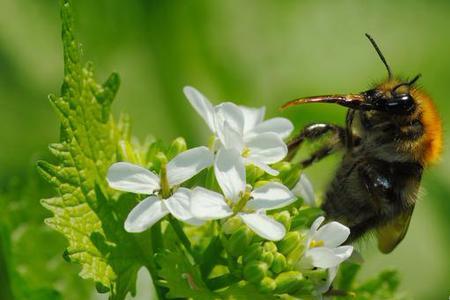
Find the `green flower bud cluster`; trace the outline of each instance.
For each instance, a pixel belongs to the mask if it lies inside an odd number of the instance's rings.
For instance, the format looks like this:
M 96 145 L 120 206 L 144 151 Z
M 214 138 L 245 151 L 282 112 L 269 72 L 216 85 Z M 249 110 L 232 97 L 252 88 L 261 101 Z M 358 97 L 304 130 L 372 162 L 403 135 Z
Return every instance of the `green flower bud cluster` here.
M 261 293 L 272 294 L 287 294 L 299 293 L 306 294 L 310 293 L 313 285 L 317 280 L 318 275 L 314 274 L 303 274 L 296 269 L 296 265 L 303 254 L 305 250 L 305 234 L 295 229 L 289 232 L 293 220 L 298 214 L 297 209 L 292 214 L 288 211 L 279 211 L 272 216 L 286 227 L 287 233 L 284 239 L 277 242 L 263 241 L 244 225 L 237 216 L 227 220 L 222 226 L 224 234 L 222 240 L 225 250 L 235 263 L 231 267 L 230 272 L 256 286 Z M 314 283 L 309 279 L 314 278 Z

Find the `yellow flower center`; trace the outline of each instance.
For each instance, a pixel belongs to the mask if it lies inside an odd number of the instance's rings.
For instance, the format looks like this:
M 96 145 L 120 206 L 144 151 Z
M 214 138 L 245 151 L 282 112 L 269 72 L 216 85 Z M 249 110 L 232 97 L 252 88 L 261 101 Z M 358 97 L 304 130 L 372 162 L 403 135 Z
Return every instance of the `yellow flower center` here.
M 244 158 L 249 156 L 250 154 L 250 149 L 248 147 L 244 147 L 244 148 L 241 154 Z
M 310 243 L 309 247 L 311 248 L 320 247 L 324 245 L 324 241 L 322 240 L 312 240 Z

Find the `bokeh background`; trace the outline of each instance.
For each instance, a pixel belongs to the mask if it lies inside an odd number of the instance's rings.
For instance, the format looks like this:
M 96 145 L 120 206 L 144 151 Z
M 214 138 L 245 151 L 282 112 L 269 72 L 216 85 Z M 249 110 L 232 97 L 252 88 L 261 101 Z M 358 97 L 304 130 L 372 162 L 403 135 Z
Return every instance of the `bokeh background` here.
M 201 90 L 214 102 L 232 100 L 241 104 L 267 107 L 269 117 L 280 115 L 290 118 L 298 131 L 304 124 L 316 121 L 343 123 L 345 110 L 331 105 L 297 107 L 285 112 L 278 111 L 280 104 L 295 97 L 319 94 L 363 91 L 386 76 L 384 68 L 364 35 L 367 31 L 375 37 L 395 73 L 407 77 L 423 73 L 420 83 L 433 97 L 443 119 L 446 140 L 450 140 L 448 121 L 450 112 L 450 1 L 297 1 L 239 0 L 215 1 L 147 1 L 77 0 L 74 5 L 77 36 L 82 44 L 85 58 L 95 63 L 98 79 L 102 82 L 111 71 L 118 71 L 123 82 L 114 104 L 114 113 L 127 112 L 133 119 L 134 134 L 141 139 L 151 134 L 169 141 L 178 136 L 184 136 L 192 146 L 206 143 L 208 133 L 202 121 L 189 105 L 182 93 L 182 86 L 190 84 Z M 58 140 L 58 122 L 47 100 L 48 93 L 58 93 L 62 78 L 62 52 L 60 38 L 59 2 L 54 0 L 0 0 L 0 229 L 7 247 L 0 247 L 0 267 L 8 265 L 17 271 L 17 280 L 22 283 L 25 293 L 38 290 L 45 295 L 48 287 L 54 287 L 68 299 L 96 298 L 93 284 L 77 278 L 78 267 L 64 262 L 61 256 L 65 243 L 63 238 L 43 225 L 43 220 L 48 214 L 39 204 L 39 198 L 51 196 L 51 192 L 35 173 L 36 159 L 49 157 L 47 145 Z M 426 171 L 423 181 L 423 194 L 418 202 L 407 237 L 392 254 L 386 256 L 374 251 L 372 242 L 366 242 L 359 246 L 366 261 L 362 277 L 368 277 L 385 268 L 397 268 L 402 276 L 401 290 L 414 299 L 447 299 L 450 291 L 450 150 L 444 146 L 442 162 Z M 317 190 L 324 190 L 340 157 L 336 155 L 307 170 Z

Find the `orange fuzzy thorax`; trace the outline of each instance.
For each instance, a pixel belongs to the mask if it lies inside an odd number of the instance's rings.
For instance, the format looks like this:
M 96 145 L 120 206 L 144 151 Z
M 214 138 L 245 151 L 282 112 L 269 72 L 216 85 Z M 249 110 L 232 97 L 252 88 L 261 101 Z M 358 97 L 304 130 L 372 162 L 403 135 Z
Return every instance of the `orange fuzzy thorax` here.
M 424 127 L 424 134 L 419 143 L 420 147 L 419 152 L 420 156 L 419 159 L 423 164 L 425 166 L 429 165 L 437 161 L 440 157 L 443 145 L 442 130 L 442 123 L 438 112 L 431 98 L 421 90 L 412 88 L 411 94 L 416 101 L 419 108 L 418 110 L 420 114 L 419 116 L 420 120 Z

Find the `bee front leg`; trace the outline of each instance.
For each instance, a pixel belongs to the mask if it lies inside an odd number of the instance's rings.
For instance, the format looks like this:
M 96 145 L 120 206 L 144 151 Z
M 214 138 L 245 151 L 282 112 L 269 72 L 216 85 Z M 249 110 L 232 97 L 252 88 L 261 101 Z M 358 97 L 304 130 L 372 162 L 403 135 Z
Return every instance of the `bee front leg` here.
M 320 159 L 326 156 L 331 153 L 334 148 L 344 144 L 345 140 L 346 130 L 342 127 L 334 124 L 320 123 L 316 123 L 307 126 L 301 130 L 297 137 L 291 140 L 288 144 L 288 151 L 287 160 L 292 160 L 302 143 L 306 140 L 313 141 L 318 139 L 328 133 L 332 132 L 333 134 L 332 139 L 337 141 L 335 145 L 329 144 L 320 149 L 311 155 L 312 160 L 311 163 L 319 158 Z M 304 161 L 307 163 L 308 159 Z
M 317 162 L 324 158 L 333 153 L 337 150 L 341 148 L 342 144 L 343 143 L 334 143 L 332 144 L 328 144 L 322 147 L 310 154 L 310 156 L 306 159 L 302 160 L 300 163 L 301 167 L 304 168 L 308 167 L 315 162 Z

